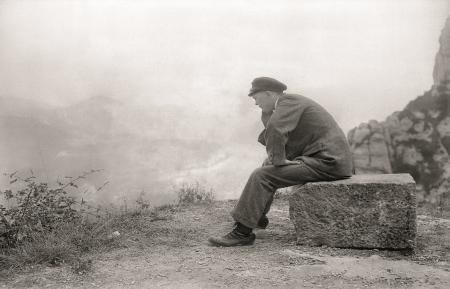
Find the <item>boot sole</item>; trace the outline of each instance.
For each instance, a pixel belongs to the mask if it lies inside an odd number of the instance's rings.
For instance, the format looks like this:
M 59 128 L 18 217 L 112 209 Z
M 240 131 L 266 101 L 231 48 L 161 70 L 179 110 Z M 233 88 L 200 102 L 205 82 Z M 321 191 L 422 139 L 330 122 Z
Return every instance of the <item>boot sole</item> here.
M 242 243 L 230 244 L 226 244 L 218 242 L 212 239 L 208 239 L 210 245 L 212 245 L 216 247 L 230 247 L 245 246 L 249 246 L 254 244 L 255 240 L 253 240 L 247 243 Z

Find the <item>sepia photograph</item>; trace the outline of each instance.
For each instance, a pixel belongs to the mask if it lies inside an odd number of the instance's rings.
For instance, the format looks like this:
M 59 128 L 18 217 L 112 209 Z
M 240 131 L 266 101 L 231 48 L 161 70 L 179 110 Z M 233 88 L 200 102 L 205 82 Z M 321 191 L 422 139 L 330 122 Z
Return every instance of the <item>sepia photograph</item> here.
M 438 289 L 450 288 L 450 0 L 16 0 L 0 0 L 0 288 L 118 288 L 282 288 L 385 289 L 389 288 Z

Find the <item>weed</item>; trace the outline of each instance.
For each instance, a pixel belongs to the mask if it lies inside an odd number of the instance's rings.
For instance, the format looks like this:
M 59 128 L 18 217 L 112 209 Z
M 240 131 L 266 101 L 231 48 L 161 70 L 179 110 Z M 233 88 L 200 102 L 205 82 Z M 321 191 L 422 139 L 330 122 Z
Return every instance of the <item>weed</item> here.
M 79 211 L 87 209 L 85 203 L 77 203 L 74 197 L 68 195 L 67 188 L 70 187 L 78 188 L 76 181 L 96 171 L 92 170 L 76 178 L 70 178 L 67 183 L 58 182 L 57 188 L 50 188 L 48 183 L 38 182 L 34 176 L 23 178 L 17 175 L 17 172 L 6 175 L 10 180 L 10 185 L 19 182 L 19 189 L 15 190 L 8 189 L 2 192 L 7 203 L 6 206 L 0 204 L 0 240 L 3 247 L 14 247 L 27 240 L 31 240 L 33 235 L 40 232 L 50 232 L 64 223 L 77 223 L 83 220 L 83 216 Z M 76 205 L 81 206 L 79 210 L 75 209 Z
M 194 184 L 183 183 L 180 188 L 175 189 L 178 197 L 178 204 L 184 204 L 207 203 L 211 203 L 215 198 L 214 193 L 212 189 L 206 189 L 197 182 Z
M 48 183 L 38 182 L 34 176 L 23 178 L 14 173 L 6 175 L 10 179 L 10 183 L 19 188 L 15 190 L 8 189 L 2 192 L 7 203 L 0 206 L 0 270 L 22 267 L 26 265 L 39 264 L 57 265 L 75 262 L 83 253 L 105 245 L 106 236 L 111 229 L 103 225 L 110 214 L 103 214 L 89 206 L 84 201 L 78 202 L 66 191 L 70 187 L 78 189 L 77 181 L 97 171 L 92 170 L 75 178 L 67 177 L 68 181 L 64 183 L 58 181 L 56 188 L 51 188 Z M 87 218 L 94 216 L 94 220 Z
M 148 201 L 144 199 L 144 192 L 136 201 L 136 205 L 132 210 L 128 210 L 125 202 L 125 210 L 117 212 L 110 208 L 92 207 L 84 201 L 78 201 L 68 193 L 69 187 L 78 189 L 77 181 L 97 171 L 93 170 L 75 178 L 68 178 L 66 183 L 58 182 L 54 189 L 48 183 L 38 182 L 34 176 L 22 178 L 15 173 L 7 175 L 16 190 L 9 189 L 0 192 L 8 203 L 0 206 L 0 275 L 10 275 L 19 269 L 38 264 L 42 264 L 50 266 L 68 265 L 74 273 L 82 275 L 88 273 L 92 267 L 92 259 L 85 256 L 127 244 L 127 240 L 135 238 L 153 227 L 151 224 L 156 221 L 162 221 L 170 219 L 172 214 L 179 208 L 175 205 L 167 205 L 162 207 L 152 208 Z M 185 194 L 179 199 L 185 202 L 211 201 L 213 197 L 212 191 L 206 191 L 197 184 L 195 187 L 184 186 L 181 191 Z

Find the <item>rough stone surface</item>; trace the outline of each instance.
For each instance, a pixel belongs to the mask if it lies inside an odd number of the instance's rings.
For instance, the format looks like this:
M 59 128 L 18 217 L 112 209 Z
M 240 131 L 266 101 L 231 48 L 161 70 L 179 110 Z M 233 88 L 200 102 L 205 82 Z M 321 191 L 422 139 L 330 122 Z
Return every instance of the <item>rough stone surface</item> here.
M 356 175 L 349 179 L 331 182 L 323 182 L 309 183 L 303 186 L 295 187 L 290 200 L 290 217 L 295 227 L 298 244 L 316 246 L 326 245 L 331 247 L 360 248 L 412 249 L 415 245 L 416 229 L 416 213 L 415 182 L 409 174 L 382 174 L 378 175 Z

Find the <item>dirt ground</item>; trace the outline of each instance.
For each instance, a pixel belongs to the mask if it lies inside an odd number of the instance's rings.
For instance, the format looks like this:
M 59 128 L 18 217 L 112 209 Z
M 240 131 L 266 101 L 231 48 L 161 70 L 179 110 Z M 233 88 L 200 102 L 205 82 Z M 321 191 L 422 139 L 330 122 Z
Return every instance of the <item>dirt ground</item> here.
M 414 255 L 396 251 L 339 249 L 323 247 L 304 247 L 295 245 L 294 229 L 289 219 L 287 200 L 276 200 L 269 215 L 270 224 L 267 230 L 258 230 L 255 245 L 231 248 L 218 248 L 209 246 L 206 240 L 211 235 L 226 234 L 233 224 L 229 212 L 236 201 L 220 201 L 209 204 L 185 206 L 172 213 L 168 212 L 164 213 L 157 219 L 148 220 L 144 219 L 133 228 L 121 233 L 120 247 L 105 253 L 92 255 L 92 267 L 87 274 L 77 275 L 67 266 L 30 268 L 30 270 L 0 282 L 0 288 L 339 288 L 410 288 L 450 288 L 450 220 L 430 217 L 422 215 L 418 215 L 418 246 Z

